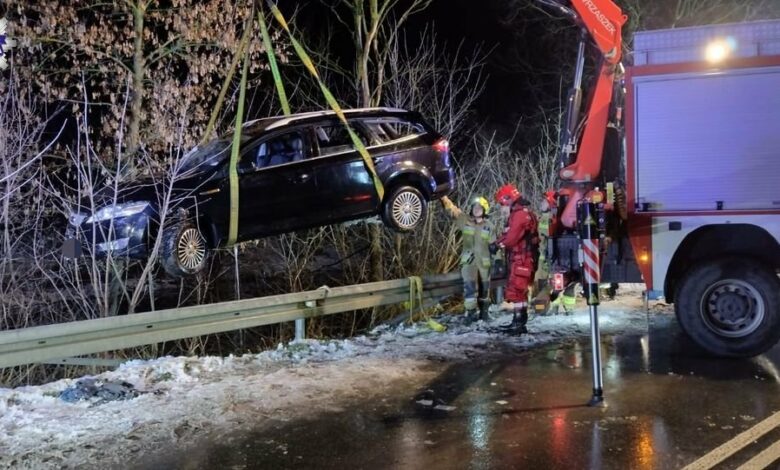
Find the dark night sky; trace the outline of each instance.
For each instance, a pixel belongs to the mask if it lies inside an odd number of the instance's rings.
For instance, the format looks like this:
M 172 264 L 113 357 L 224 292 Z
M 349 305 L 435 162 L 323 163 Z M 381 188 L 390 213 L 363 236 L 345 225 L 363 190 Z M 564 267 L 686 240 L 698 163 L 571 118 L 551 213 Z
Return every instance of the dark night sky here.
M 486 65 L 487 85 L 477 105 L 477 112 L 481 121 L 492 130 L 498 130 L 504 137 L 512 134 L 518 122 L 529 122 L 537 119 L 540 107 L 557 106 L 568 85 L 568 76 L 562 81 L 562 75 L 574 62 L 576 51 L 574 42 L 575 30 L 566 21 L 550 17 L 536 10 L 527 7 L 533 0 L 435 0 L 428 9 L 411 18 L 404 28 L 411 40 L 431 24 L 435 29 L 438 40 L 447 44 L 449 50 L 454 52 L 461 42 L 466 50 L 479 47 L 488 54 Z M 313 0 L 299 11 L 298 25 L 308 33 L 322 28 L 322 15 L 332 15 L 328 8 L 317 0 Z M 349 55 L 352 49 L 346 37 L 341 39 L 345 46 L 337 48 Z M 520 13 L 513 17 L 512 8 L 521 7 Z M 334 22 L 341 30 L 343 25 Z M 552 29 L 561 30 L 551 34 Z M 347 55 L 345 61 L 352 57 Z

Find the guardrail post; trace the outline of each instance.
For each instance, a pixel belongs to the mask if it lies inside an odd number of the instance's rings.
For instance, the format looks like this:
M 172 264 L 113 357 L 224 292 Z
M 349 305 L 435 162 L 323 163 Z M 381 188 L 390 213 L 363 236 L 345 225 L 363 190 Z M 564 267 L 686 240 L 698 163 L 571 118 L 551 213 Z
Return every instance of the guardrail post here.
M 305 339 L 305 329 L 306 331 L 305 322 L 305 318 L 300 318 L 295 320 L 295 340 L 298 341 Z

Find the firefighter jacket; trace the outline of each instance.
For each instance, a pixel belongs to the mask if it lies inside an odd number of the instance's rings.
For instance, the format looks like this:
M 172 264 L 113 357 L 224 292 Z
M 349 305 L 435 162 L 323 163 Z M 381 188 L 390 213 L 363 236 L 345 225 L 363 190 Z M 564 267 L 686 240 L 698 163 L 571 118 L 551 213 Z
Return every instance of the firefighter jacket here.
M 549 241 L 551 233 L 551 229 L 554 222 L 552 211 L 541 212 L 538 221 L 538 237 L 539 241 L 537 267 L 535 275 L 535 279 L 537 282 L 542 281 L 546 282 L 550 271 L 550 262 L 548 258 L 549 245 Z
M 505 247 L 512 258 L 518 257 L 535 256 L 538 245 L 537 223 L 535 215 L 525 206 L 517 203 L 512 206 L 512 210 L 509 218 L 507 222 L 507 227 L 504 234 L 497 242 Z
M 551 232 L 550 231 L 552 220 L 552 214 L 549 210 L 541 214 L 538 220 L 538 232 L 540 237 L 549 238 Z
M 494 232 L 492 223 L 488 220 L 484 218 L 479 224 L 474 218 L 462 213 L 456 219 L 462 234 L 462 247 L 460 264 L 463 265 L 475 264 L 478 268 L 485 269 L 490 269 L 492 262 L 492 256 L 490 252 L 490 245 L 494 238 L 493 234 Z
M 490 220 L 483 218 L 481 222 L 477 222 L 474 218 L 464 212 L 452 204 L 447 201 L 445 206 L 450 214 L 455 218 L 462 235 L 462 245 L 460 263 L 461 266 L 474 265 L 481 269 L 490 269 L 492 265 L 492 256 L 490 252 L 490 245 L 494 239 L 494 227 Z

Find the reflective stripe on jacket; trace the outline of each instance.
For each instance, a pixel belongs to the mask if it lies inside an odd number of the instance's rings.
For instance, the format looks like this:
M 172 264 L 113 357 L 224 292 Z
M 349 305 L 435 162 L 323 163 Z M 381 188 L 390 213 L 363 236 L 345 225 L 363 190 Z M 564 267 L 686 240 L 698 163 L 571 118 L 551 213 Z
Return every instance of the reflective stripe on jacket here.
M 463 213 L 458 216 L 458 221 L 462 235 L 461 265 L 465 265 L 474 264 L 481 268 L 489 269 L 492 264 L 492 258 L 490 252 L 489 246 L 493 239 L 493 224 L 485 218 L 482 223 L 478 223 L 472 218 Z

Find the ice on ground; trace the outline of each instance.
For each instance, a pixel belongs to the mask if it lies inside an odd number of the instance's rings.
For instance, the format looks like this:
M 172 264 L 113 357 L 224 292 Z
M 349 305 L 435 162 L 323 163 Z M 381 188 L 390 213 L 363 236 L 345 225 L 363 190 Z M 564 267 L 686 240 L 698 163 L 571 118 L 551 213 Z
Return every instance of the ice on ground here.
M 444 333 L 434 332 L 423 323 L 393 327 L 381 326 L 366 335 L 342 340 L 311 340 L 295 341 L 261 353 L 223 357 L 168 357 L 145 361 L 128 361 L 116 369 L 90 378 L 101 383 L 126 382 L 139 392 L 138 398 L 111 402 L 88 400 L 68 403 L 57 397 L 82 378 L 61 380 L 43 385 L 0 390 L 0 468 L 56 468 L 79 467 L 85 462 L 107 464 L 120 463 L 151 450 L 192 441 L 193 437 L 219 429 L 233 429 L 271 417 L 275 419 L 293 419 L 299 413 L 331 409 L 341 399 L 377 391 L 399 380 L 415 377 L 425 380 L 426 366 L 433 359 L 457 361 L 492 353 L 522 350 L 589 334 L 589 317 L 586 309 L 579 309 L 569 316 L 532 317 L 528 325 L 530 333 L 519 337 L 507 336 L 499 332 L 497 326 L 510 320 L 508 314 L 493 321 L 464 325 L 460 316 L 445 315 L 437 319 L 448 327 Z M 647 329 L 647 316 L 637 298 L 626 298 L 603 304 L 600 310 L 600 324 L 604 334 L 644 333 Z

